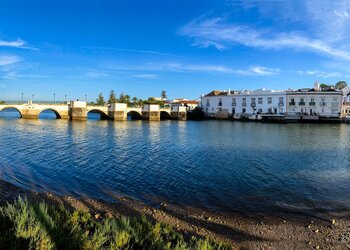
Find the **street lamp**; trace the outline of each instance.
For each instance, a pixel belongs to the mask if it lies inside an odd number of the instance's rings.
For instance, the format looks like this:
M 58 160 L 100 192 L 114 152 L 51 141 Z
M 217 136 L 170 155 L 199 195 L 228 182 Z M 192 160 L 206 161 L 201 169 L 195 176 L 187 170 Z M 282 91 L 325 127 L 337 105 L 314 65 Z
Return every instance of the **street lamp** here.
M 23 105 L 23 97 L 24 93 L 22 91 L 21 96 L 21 102 Z
M 67 95 L 65 93 L 65 103 L 67 100 Z
M 55 104 L 55 93 L 53 93 L 54 101 Z
M 32 101 L 33 103 L 34 95 L 34 94 L 32 94 Z
M 85 93 L 85 102 L 87 102 L 87 95 Z

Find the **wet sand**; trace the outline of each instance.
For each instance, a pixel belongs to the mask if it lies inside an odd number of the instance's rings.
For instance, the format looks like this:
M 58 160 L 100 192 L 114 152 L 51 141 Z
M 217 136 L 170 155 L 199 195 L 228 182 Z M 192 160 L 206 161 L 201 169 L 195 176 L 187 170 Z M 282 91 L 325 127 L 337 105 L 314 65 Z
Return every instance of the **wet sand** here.
M 152 207 L 127 197 L 117 196 L 114 197 L 115 202 L 109 203 L 87 197 L 81 197 L 61 196 L 50 193 L 39 193 L 23 189 L 4 181 L 0 180 L 0 204 L 13 201 L 20 195 L 26 195 L 29 199 L 46 201 L 47 203 L 58 204 L 62 204 L 68 209 L 78 209 L 87 211 L 99 218 L 121 216 L 145 216 L 151 220 L 158 221 L 171 225 L 177 230 L 188 236 L 208 237 L 212 239 L 226 242 L 232 244 L 234 249 L 350 249 L 350 218 L 347 217 L 339 219 L 333 218 L 321 218 L 302 214 L 290 213 L 280 213 L 272 215 L 260 214 L 221 214 L 211 211 L 189 207 L 182 207 L 172 204 L 168 204 L 164 202 L 160 202 L 158 207 Z

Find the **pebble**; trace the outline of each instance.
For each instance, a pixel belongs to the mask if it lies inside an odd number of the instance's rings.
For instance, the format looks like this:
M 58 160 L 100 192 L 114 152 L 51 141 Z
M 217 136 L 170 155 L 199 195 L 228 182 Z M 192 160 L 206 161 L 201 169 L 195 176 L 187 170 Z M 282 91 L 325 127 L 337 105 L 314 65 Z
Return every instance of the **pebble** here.
M 313 231 L 316 233 L 318 233 L 320 231 L 317 229 Z
M 97 219 L 97 220 L 101 218 L 101 216 L 98 212 L 96 215 L 95 213 L 95 217 L 94 215 L 95 219 Z
M 169 205 L 167 203 L 163 202 L 160 204 L 162 207 L 167 207 Z
M 315 246 L 315 249 L 320 249 L 320 246 Z
M 206 217 L 206 220 L 211 221 L 212 218 L 209 216 L 210 217 Z
M 336 220 L 334 219 L 333 218 L 331 222 L 333 226 L 334 225 L 336 224 Z

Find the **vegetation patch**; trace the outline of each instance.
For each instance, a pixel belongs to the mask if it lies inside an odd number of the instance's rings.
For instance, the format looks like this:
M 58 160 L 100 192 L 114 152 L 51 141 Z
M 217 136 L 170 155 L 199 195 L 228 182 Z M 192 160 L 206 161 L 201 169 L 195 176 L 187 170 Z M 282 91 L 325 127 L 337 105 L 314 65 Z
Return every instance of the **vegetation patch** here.
M 62 206 L 58 207 L 49 205 L 43 202 L 32 202 L 25 198 L 20 197 L 13 203 L 0 207 L 0 249 L 196 249 L 200 250 L 211 249 L 231 249 L 230 246 L 214 242 L 210 240 L 193 237 L 187 240 L 180 233 L 176 232 L 169 226 L 159 223 L 153 223 L 145 218 L 129 218 L 125 217 L 96 219 L 89 213 L 81 211 L 68 211 Z

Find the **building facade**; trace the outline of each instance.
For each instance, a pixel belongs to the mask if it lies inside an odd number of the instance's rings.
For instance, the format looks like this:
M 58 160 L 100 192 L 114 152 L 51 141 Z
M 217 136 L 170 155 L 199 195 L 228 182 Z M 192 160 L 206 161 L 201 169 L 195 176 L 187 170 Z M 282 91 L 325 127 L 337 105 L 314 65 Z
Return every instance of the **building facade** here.
M 221 118 L 245 115 L 264 114 L 282 114 L 286 112 L 286 91 L 278 91 L 262 89 L 251 91 L 247 90 L 241 91 L 219 91 L 215 90 L 201 97 L 201 104 L 204 112 L 207 117 L 214 117 Z
M 290 115 L 312 116 L 327 117 L 340 117 L 342 110 L 343 96 L 342 91 L 336 90 L 332 88 L 320 88 L 318 83 L 315 83 L 314 88 L 310 89 L 301 89 L 294 91 L 287 91 L 287 114 Z

